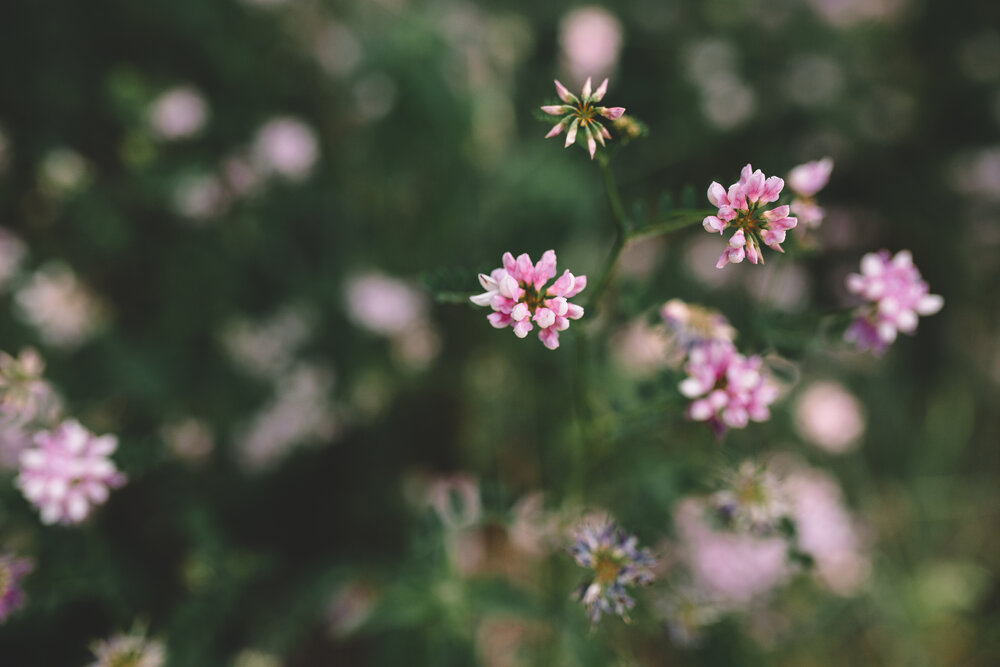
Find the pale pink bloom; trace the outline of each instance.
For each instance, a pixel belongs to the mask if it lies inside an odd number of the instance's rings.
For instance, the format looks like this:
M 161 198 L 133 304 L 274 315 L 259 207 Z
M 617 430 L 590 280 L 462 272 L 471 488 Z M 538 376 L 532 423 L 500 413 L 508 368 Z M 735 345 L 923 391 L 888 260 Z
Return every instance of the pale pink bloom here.
M 899 331 L 910 334 L 915 331 L 919 315 L 932 315 L 943 307 L 943 297 L 929 293 L 928 286 L 913 263 L 911 253 L 907 250 L 900 251 L 891 257 L 887 250 L 882 250 L 877 253 L 869 253 L 862 258 L 860 274 L 848 274 L 846 281 L 847 290 L 866 299 L 868 303 L 860 307 L 856 313 L 856 318 L 845 334 L 846 341 L 853 342 L 862 350 L 870 349 L 879 356 L 896 338 Z
M 424 322 L 427 316 L 428 304 L 426 294 L 409 282 L 377 272 L 370 271 L 352 276 L 347 281 L 345 296 L 348 317 L 357 325 L 375 334 L 390 337 L 404 335 L 417 325 Z
M 568 328 L 571 320 L 580 319 L 583 315 L 583 308 L 568 301 L 586 287 L 587 276 L 575 276 L 567 270 L 547 288 L 546 283 L 556 275 L 556 255 L 553 250 L 547 250 L 536 265 L 525 252 L 516 258 L 507 251 L 502 258 L 503 266 L 494 270 L 490 275 L 480 274 L 478 279 L 486 292 L 469 298 L 473 303 L 480 306 L 490 306 L 495 312 L 488 316 L 488 320 L 496 329 L 511 326 L 518 337 L 523 338 L 534 328 L 533 322 L 539 326 L 539 338 L 548 349 L 556 349 L 559 345 L 559 332 Z
M 597 144 L 605 147 L 605 139 L 611 139 L 611 135 L 597 117 L 600 116 L 612 121 L 620 119 L 626 110 L 622 107 L 594 106 L 603 99 L 608 87 L 608 78 L 604 80 L 596 90 L 592 90 L 591 78 L 587 78 L 579 98 L 571 93 L 558 80 L 554 82 L 558 95 L 565 104 L 559 105 L 551 105 L 540 107 L 545 113 L 556 116 L 562 116 L 561 120 L 549 131 L 545 138 L 556 136 L 566 131 L 565 148 L 573 145 L 576 141 L 578 131 L 582 131 L 591 159 L 595 156 Z
M 318 140 L 313 129 L 301 121 L 290 117 L 279 117 L 269 121 L 258 130 L 254 139 L 252 152 L 259 169 L 264 172 L 274 172 L 291 180 L 301 180 L 308 176 L 318 158 L 319 151 Z
M 821 381 L 810 385 L 797 400 L 794 412 L 794 422 L 797 430 L 802 437 L 827 452 L 837 454 L 846 452 L 854 447 L 865 430 L 865 420 L 864 411 L 859 401 L 839 383 L 828 381 Z
M 182 139 L 196 134 L 204 125 L 208 116 L 208 106 L 203 96 L 191 86 L 180 86 L 166 91 L 154 100 L 149 110 L 149 121 L 153 130 L 161 139 L 170 140 Z
M 588 75 L 599 76 L 607 76 L 612 72 L 618 59 L 623 39 L 623 30 L 620 21 L 605 9 L 597 6 L 588 6 L 574 9 L 564 16 L 560 24 L 559 40 L 564 59 L 565 65 L 573 79 L 580 80 Z
M 21 453 L 32 444 L 32 435 L 23 425 L 8 419 L 0 418 L 0 469 L 18 470 Z
M 23 241 L 13 233 L 0 227 L 0 292 L 4 289 L 8 283 L 20 270 L 21 263 L 27 253 L 26 247 Z
M 229 323 L 221 333 L 221 341 L 226 354 L 241 370 L 259 377 L 274 380 L 283 376 L 294 366 L 297 351 L 311 336 L 313 327 L 311 312 L 292 306 L 287 306 L 265 320 L 256 321 L 237 319 Z
M 713 182 L 708 189 L 708 200 L 718 208 L 718 214 L 703 219 L 703 227 L 708 231 L 722 234 L 727 229 L 736 229 L 716 265 L 719 269 L 730 263 L 738 263 L 746 259 L 755 264 L 764 262 L 760 247 L 762 243 L 775 251 L 783 252 L 780 244 L 785 240 L 786 230 L 796 227 L 797 219 L 789 216 L 790 208 L 786 205 L 771 209 L 764 208 L 767 204 L 776 202 L 784 185 L 784 181 L 776 176 L 768 178 L 759 170 L 754 171 L 749 163 L 741 170 L 741 179 L 726 189 L 717 182 Z
M 198 223 L 203 223 L 226 213 L 232 202 L 232 198 L 224 183 L 217 175 L 205 173 L 184 177 L 177 185 L 173 194 L 173 207 L 176 212 Z
M 42 431 L 35 436 L 35 447 L 21 453 L 20 472 L 16 484 L 28 500 L 38 507 L 43 523 L 77 524 L 85 520 L 94 507 L 105 502 L 111 489 L 121 487 L 125 482 L 125 476 L 118 471 L 110 457 L 118 445 L 114 435 L 95 436 L 74 420 L 66 420 L 53 431 Z
M 51 395 L 52 391 L 48 384 L 42 377 L 44 362 L 35 349 L 25 348 L 20 353 L 18 357 L 14 357 L 0 350 L 0 417 L 22 424 L 34 418 L 41 407 Z
M 103 306 L 87 287 L 82 284 L 71 269 L 63 265 L 47 265 L 32 275 L 28 282 L 15 294 L 17 312 L 21 318 L 38 329 L 43 341 L 53 346 L 67 348 L 75 347 L 91 337 L 98 329 L 103 318 Z
M 166 661 L 166 651 L 162 642 L 146 638 L 143 634 L 117 634 L 111 638 L 93 643 L 90 648 L 96 660 L 87 667 L 162 667 Z
M 735 347 L 727 341 L 715 340 L 696 345 L 691 350 L 684 368 L 688 376 L 679 386 L 681 393 L 687 397 L 694 399 L 686 411 L 691 420 L 707 422 L 720 437 L 728 427 L 743 428 L 751 421 L 765 421 L 770 418 L 769 405 L 777 398 L 778 388 L 763 369 L 763 363 L 760 357 L 754 356 L 748 358 L 738 353 Z
M 330 634 L 337 639 L 342 639 L 349 636 L 359 629 L 368 619 L 378 600 L 378 592 L 371 585 L 358 581 L 347 581 L 338 588 L 331 597 L 327 605 L 325 617 Z M 279 666 L 276 660 L 275 667 Z
M 442 476 L 431 479 L 424 491 L 426 503 L 433 509 L 443 524 L 450 529 L 458 529 L 468 527 L 478 522 L 482 514 L 481 496 L 478 480 L 470 475 L 461 473 L 448 476 Z
M 825 214 L 824 209 L 817 204 L 814 197 L 828 183 L 833 167 L 833 159 L 828 157 L 821 160 L 809 162 L 796 166 L 789 172 L 787 182 L 790 188 L 797 196 L 790 204 L 790 211 L 796 215 L 799 222 L 808 227 L 815 227 L 819 225 Z
M 634 377 L 647 377 L 657 372 L 669 363 L 668 354 L 670 350 L 670 341 L 663 327 L 650 325 L 642 318 L 637 318 L 618 329 L 612 336 L 609 343 L 610 352 L 615 362 L 627 374 Z

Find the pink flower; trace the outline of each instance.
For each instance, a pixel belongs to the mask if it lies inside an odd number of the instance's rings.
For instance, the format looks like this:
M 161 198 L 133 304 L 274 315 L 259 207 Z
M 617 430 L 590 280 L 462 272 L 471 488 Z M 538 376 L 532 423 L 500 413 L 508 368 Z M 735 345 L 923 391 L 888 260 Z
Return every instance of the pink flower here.
M 21 453 L 20 473 L 16 483 L 26 498 L 39 508 L 43 523 L 77 524 L 83 521 L 89 514 L 93 507 L 106 501 L 110 489 L 122 486 L 125 481 L 124 475 L 118 471 L 109 457 L 118 444 L 114 435 L 94 436 L 75 420 L 66 420 L 53 431 L 40 432 L 35 437 L 35 447 Z
M 567 270 L 546 289 L 547 280 L 556 276 L 556 256 L 553 250 L 547 250 L 537 264 L 533 264 L 526 252 L 515 258 L 507 251 L 502 258 L 503 266 L 494 270 L 490 275 L 480 274 L 479 280 L 486 292 L 469 298 L 473 303 L 480 306 L 489 306 L 495 311 L 487 318 L 496 329 L 511 326 L 518 337 L 523 338 L 537 325 L 540 329 L 539 338 L 548 349 L 556 349 L 559 345 L 559 332 L 568 328 L 570 320 L 581 319 L 584 311 L 582 307 L 567 301 L 586 287 L 587 281 L 586 276 L 575 276 Z
M 821 160 L 804 163 L 793 168 L 788 175 L 788 186 L 798 196 L 791 202 L 790 209 L 806 227 L 817 227 L 825 215 L 824 209 L 816 204 L 814 197 L 828 182 L 833 166 L 833 158 L 826 157 Z
M 783 252 L 780 244 L 785 240 L 786 230 L 796 227 L 797 219 L 789 216 L 790 209 L 787 205 L 768 210 L 763 209 L 767 204 L 776 202 L 785 182 L 779 177 L 766 178 L 760 170 L 754 171 L 748 163 L 742 170 L 740 180 L 726 189 L 717 182 L 713 182 L 708 189 L 708 200 L 719 209 L 717 215 L 705 217 L 703 227 L 708 231 L 722 234 L 728 227 L 736 230 L 718 261 L 717 268 L 721 268 L 730 263 L 740 263 L 746 258 L 755 264 L 763 262 L 760 246 L 761 242 L 777 252 Z
M 578 131 L 583 130 L 591 160 L 595 156 L 597 142 L 605 147 L 605 139 L 611 139 L 610 133 L 597 119 L 598 115 L 610 120 L 617 120 L 626 112 L 624 107 L 613 107 L 593 106 L 603 99 L 607 89 L 608 79 L 604 80 L 596 91 L 592 91 L 591 79 L 587 78 L 579 98 L 572 94 L 558 80 L 554 82 L 559 96 L 565 104 L 542 106 L 541 109 L 547 114 L 564 117 L 549 132 L 545 138 L 549 138 L 567 131 L 565 148 L 575 143 Z
M 877 253 L 869 253 L 862 258 L 861 273 L 848 275 L 846 281 L 847 290 L 860 296 L 870 302 L 858 308 L 855 319 L 845 334 L 845 339 L 856 344 L 862 350 L 870 349 L 879 356 L 895 339 L 899 331 L 910 334 L 916 330 L 918 315 L 932 315 L 943 307 L 943 296 L 930 294 L 927 283 L 921 279 L 919 271 L 913 264 L 911 253 L 906 249 L 891 257 L 887 250 L 882 250 Z
M 679 387 L 682 394 L 689 398 L 695 399 L 687 409 L 689 419 L 707 422 L 719 436 L 724 432 L 726 427 L 743 428 L 751 421 L 765 421 L 770 418 L 769 406 L 777 397 L 777 388 L 762 370 L 762 360 L 755 356 L 747 358 L 739 354 L 733 344 L 721 339 L 700 344 L 691 349 L 685 369 L 689 377 L 682 381 Z

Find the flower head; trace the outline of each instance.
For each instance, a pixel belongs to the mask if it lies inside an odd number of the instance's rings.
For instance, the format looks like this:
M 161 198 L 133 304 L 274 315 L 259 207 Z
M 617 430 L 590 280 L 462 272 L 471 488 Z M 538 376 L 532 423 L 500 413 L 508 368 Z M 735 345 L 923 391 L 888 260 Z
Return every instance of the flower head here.
M 0 622 L 4 621 L 8 616 L 22 605 L 24 596 L 19 586 L 19 581 L 33 569 L 33 565 L 30 560 L 14 558 L 11 554 L 0 554 Z
M 712 496 L 711 503 L 718 516 L 727 525 L 737 530 L 765 535 L 771 533 L 777 528 L 779 521 L 790 513 L 790 507 L 782 491 L 778 478 L 764 466 L 750 461 L 744 461 L 738 469 L 726 475 L 723 489 Z
M 487 318 L 496 329 L 511 326 L 518 337 L 523 338 L 534 328 L 532 321 L 540 327 L 539 338 L 548 349 L 556 349 L 559 345 L 559 332 L 568 328 L 570 320 L 580 319 L 583 315 L 583 307 L 567 302 L 586 287 L 587 281 L 586 276 L 575 276 L 567 270 L 547 288 L 546 281 L 556 276 L 556 256 L 553 250 L 547 250 L 537 264 L 532 264 L 530 257 L 525 252 L 516 258 L 508 252 L 502 256 L 503 266 L 494 270 L 490 275 L 480 274 L 479 279 L 486 292 L 469 298 L 473 303 L 480 306 L 489 306 L 495 311 Z
M 689 349 L 695 345 L 706 341 L 719 340 L 731 342 L 735 338 L 736 332 L 725 317 L 719 312 L 698 305 L 686 303 L 678 299 L 671 299 L 662 307 L 660 312 L 666 326 L 675 336 L 678 344 L 683 347 Z
M 816 227 L 821 223 L 825 213 L 824 209 L 817 204 L 814 198 L 815 194 L 825 187 L 829 180 L 833 167 L 833 162 L 832 158 L 827 157 L 820 160 L 809 162 L 796 166 L 789 172 L 787 182 L 791 190 L 797 195 L 790 205 L 790 210 L 805 227 Z
M 36 413 L 40 403 L 50 392 L 49 385 L 41 378 L 45 363 L 34 349 L 26 348 L 16 358 L 0 350 L 0 415 L 19 421 L 30 420 Z
M 618 119 L 625 113 L 625 108 L 594 106 L 603 99 L 607 89 L 608 79 L 604 80 L 596 91 L 592 91 L 591 80 L 588 76 L 579 98 L 572 94 L 558 80 L 554 81 L 558 95 L 565 104 L 541 106 L 542 111 L 548 114 L 563 117 L 548 133 L 545 138 L 549 138 L 567 131 L 565 148 L 575 143 L 578 131 L 583 132 L 591 158 L 595 155 L 597 143 L 605 147 L 605 139 L 611 139 L 610 133 L 598 120 L 597 115 L 613 121 Z
M 757 356 L 745 357 L 737 352 L 736 348 L 728 341 L 711 341 L 696 346 L 691 350 L 685 370 L 689 376 L 679 386 L 681 393 L 687 397 L 694 399 L 687 411 L 688 417 L 696 421 L 706 421 L 720 437 L 727 427 L 744 428 L 750 420 L 765 421 L 770 418 L 769 406 L 777 397 L 777 387 L 763 371 L 763 361 Z
M 21 453 L 20 473 L 16 483 L 26 498 L 39 508 L 43 523 L 77 524 L 83 521 L 89 514 L 93 507 L 106 501 L 110 490 L 124 484 L 125 476 L 118 471 L 109 457 L 118 444 L 114 435 L 95 436 L 74 420 L 67 420 L 51 431 L 40 432 L 35 437 L 35 447 Z
M 703 227 L 708 231 L 722 234 L 728 227 L 736 230 L 718 261 L 717 267 L 721 268 L 730 263 L 741 263 L 745 257 L 755 264 L 764 262 L 760 247 L 761 243 L 778 252 L 783 252 L 780 244 L 785 240 L 786 230 L 796 227 L 797 219 L 789 216 L 790 208 L 786 205 L 765 211 L 765 205 L 777 201 L 785 182 L 779 177 L 766 178 L 760 170 L 754 171 L 749 163 L 742 170 L 740 180 L 726 189 L 717 182 L 713 182 L 708 189 L 708 200 L 719 209 L 717 215 L 707 216 L 703 221 Z
M 869 302 L 858 308 L 855 319 L 846 332 L 845 339 L 856 344 L 862 350 L 870 349 L 879 356 L 895 339 L 899 331 L 910 334 L 916 330 L 918 315 L 932 315 L 943 307 L 943 297 L 929 293 L 929 288 L 914 265 L 910 251 L 901 251 L 890 257 L 888 250 L 882 250 L 877 253 L 869 253 L 862 258 L 861 273 L 848 275 L 846 281 L 847 290 L 862 297 Z
M 165 664 L 166 658 L 165 648 L 161 642 L 146 638 L 142 632 L 131 634 L 118 634 L 108 639 L 95 642 L 90 648 L 96 659 L 89 667 L 161 667 Z
M 593 579 L 580 588 L 579 597 L 586 607 L 591 621 L 596 624 L 603 614 L 613 613 L 628 621 L 628 611 L 636 605 L 625 587 L 649 584 L 653 578 L 650 568 L 655 562 L 648 549 L 638 549 L 636 537 L 627 534 L 611 520 L 605 518 L 584 523 L 576 530 L 576 541 L 569 550 L 577 564 L 593 571 Z

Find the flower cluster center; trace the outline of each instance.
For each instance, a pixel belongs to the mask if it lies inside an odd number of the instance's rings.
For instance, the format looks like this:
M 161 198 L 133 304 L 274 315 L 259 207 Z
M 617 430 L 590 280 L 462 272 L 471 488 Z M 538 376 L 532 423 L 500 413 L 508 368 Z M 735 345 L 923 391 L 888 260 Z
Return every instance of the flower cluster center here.
M 596 581 L 602 585 L 610 584 L 616 580 L 621 568 L 620 564 L 614 559 L 607 555 L 600 555 L 597 558 L 594 568 Z

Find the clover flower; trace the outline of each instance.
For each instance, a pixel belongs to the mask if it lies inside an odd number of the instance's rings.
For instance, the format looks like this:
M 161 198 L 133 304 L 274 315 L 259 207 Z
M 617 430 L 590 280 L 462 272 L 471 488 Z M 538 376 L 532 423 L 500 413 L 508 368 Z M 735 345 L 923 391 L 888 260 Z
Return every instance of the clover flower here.
M 682 394 L 689 398 L 695 399 L 688 408 L 687 414 L 690 419 L 707 422 L 720 437 L 727 427 L 742 428 L 746 426 L 749 420 L 764 421 L 770 418 L 769 406 L 777 397 L 777 388 L 762 369 L 762 361 L 758 356 L 745 357 L 737 352 L 736 348 L 728 341 L 710 341 L 697 346 L 690 351 L 688 360 L 684 368 L 689 377 L 680 383 L 679 387 Z
M 90 648 L 96 659 L 88 667 L 161 667 L 165 664 L 166 656 L 164 645 L 160 642 L 146 638 L 143 633 L 134 633 L 130 634 L 118 634 L 108 639 L 95 642 Z
M 815 194 L 825 187 L 829 180 L 833 167 L 833 162 L 832 158 L 827 157 L 820 160 L 808 162 L 795 167 L 789 172 L 787 182 L 791 190 L 797 195 L 790 205 L 790 210 L 805 227 L 817 227 L 822 221 L 826 211 L 817 204 L 814 198 Z
M 579 98 L 571 93 L 558 80 L 554 81 L 559 98 L 566 104 L 541 106 L 542 111 L 548 114 L 563 117 L 549 132 L 544 138 L 549 138 L 567 131 L 565 147 L 571 146 L 576 140 L 578 131 L 582 130 L 586 140 L 591 159 L 595 156 L 597 142 L 605 146 L 605 139 L 611 139 L 610 132 L 598 121 L 597 115 L 613 121 L 618 119 L 625 113 L 625 108 L 594 106 L 603 99 L 607 89 L 608 79 L 604 80 L 596 91 L 592 91 L 591 78 L 587 77 Z
M 109 456 L 118 444 L 114 435 L 94 436 L 75 420 L 67 420 L 51 431 L 39 432 L 35 437 L 35 447 L 22 452 L 20 462 L 20 473 L 16 483 L 26 498 L 40 509 L 42 523 L 76 524 L 83 521 L 90 513 L 93 507 L 107 501 L 110 489 L 124 485 L 125 476 L 117 470 Z
M 35 415 L 40 405 L 50 393 L 50 388 L 42 378 L 45 363 L 34 349 L 26 348 L 16 357 L 0 350 L 0 415 L 21 422 L 29 420 Z
M 592 622 L 597 623 L 603 614 L 616 614 L 628 623 L 628 611 L 636 605 L 626 588 L 635 585 L 646 585 L 654 579 L 650 568 L 655 562 L 649 550 L 637 548 L 637 538 L 626 533 L 610 519 L 601 519 L 584 523 L 576 530 L 576 541 L 569 550 L 577 564 L 593 571 L 593 579 L 579 588 L 579 598 L 585 606 Z
M 910 334 L 916 330 L 918 315 L 932 315 L 943 307 L 943 297 L 929 293 L 929 288 L 914 265 L 910 251 L 903 250 L 890 257 L 888 250 L 882 250 L 877 253 L 868 253 L 861 260 L 861 274 L 852 273 L 847 276 L 846 283 L 848 291 L 861 296 L 869 302 L 858 309 L 855 319 L 845 333 L 845 339 L 856 344 L 862 351 L 870 349 L 878 356 L 895 340 L 899 331 Z
M 790 514 L 790 506 L 782 491 L 779 479 L 764 466 L 750 461 L 744 461 L 737 469 L 726 475 L 723 488 L 712 496 L 710 502 L 718 517 L 727 525 L 738 531 L 749 532 L 762 535 L 773 533 L 782 519 Z
M 5 621 L 7 617 L 23 604 L 24 595 L 19 585 L 20 580 L 34 569 L 32 562 L 26 559 L 16 559 L 12 554 L 0 554 L 0 622 Z
M 496 329 L 511 326 L 518 337 L 523 338 L 534 328 L 532 321 L 540 327 L 539 338 L 548 349 L 556 349 L 559 345 L 559 332 L 568 328 L 570 320 L 581 319 L 584 311 L 582 307 L 567 301 L 586 287 L 587 281 L 586 276 L 574 276 L 568 269 L 546 289 L 546 282 L 556 275 L 556 256 L 553 250 L 547 250 L 537 264 L 533 265 L 529 256 L 525 252 L 515 259 L 508 251 L 502 257 L 503 267 L 497 268 L 489 275 L 479 274 L 479 281 L 486 292 L 469 298 L 473 303 L 480 306 L 489 306 L 495 311 L 487 318 Z
M 663 305 L 660 312 L 666 326 L 673 333 L 678 344 L 688 350 L 695 345 L 707 341 L 718 340 L 731 342 L 737 334 L 724 315 L 716 311 L 698 305 L 686 303 L 678 299 L 672 299 Z
M 703 227 L 708 231 L 722 234 L 728 227 L 736 230 L 716 265 L 719 269 L 730 263 L 740 263 L 746 258 L 755 264 L 764 262 L 760 247 L 761 242 L 777 252 L 783 252 L 780 244 L 785 240 L 786 230 L 796 227 L 797 219 L 789 216 L 790 209 L 787 205 L 768 210 L 764 208 L 768 203 L 776 202 L 785 182 L 779 177 L 766 178 L 760 170 L 754 171 L 748 163 L 741 172 L 741 179 L 727 190 L 721 184 L 713 181 L 708 190 L 708 200 L 718 208 L 718 214 L 703 218 Z

